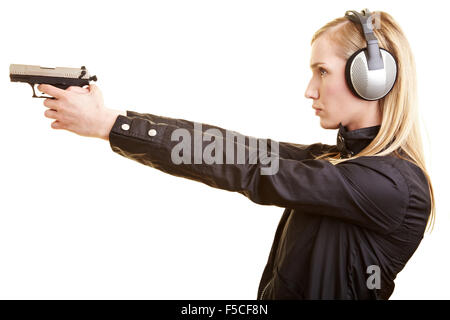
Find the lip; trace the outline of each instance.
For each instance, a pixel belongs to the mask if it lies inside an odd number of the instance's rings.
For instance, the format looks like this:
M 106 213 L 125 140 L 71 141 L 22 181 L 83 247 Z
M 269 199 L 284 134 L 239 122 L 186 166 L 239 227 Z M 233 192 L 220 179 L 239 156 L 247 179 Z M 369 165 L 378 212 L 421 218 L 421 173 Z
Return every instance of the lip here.
M 322 112 L 322 109 L 315 106 L 312 106 L 312 107 L 315 111 L 316 116 L 321 110 Z

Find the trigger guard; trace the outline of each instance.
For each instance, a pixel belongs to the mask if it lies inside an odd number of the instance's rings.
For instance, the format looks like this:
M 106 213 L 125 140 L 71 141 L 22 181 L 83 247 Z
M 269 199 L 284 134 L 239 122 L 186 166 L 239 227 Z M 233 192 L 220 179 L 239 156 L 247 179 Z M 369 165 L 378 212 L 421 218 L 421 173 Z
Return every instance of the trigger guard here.
M 37 96 L 35 92 L 35 87 L 33 87 L 37 84 L 32 84 L 30 83 L 31 86 L 33 90 L 33 96 L 31 97 L 36 98 L 42 98 L 55 99 L 54 97 L 48 96 Z

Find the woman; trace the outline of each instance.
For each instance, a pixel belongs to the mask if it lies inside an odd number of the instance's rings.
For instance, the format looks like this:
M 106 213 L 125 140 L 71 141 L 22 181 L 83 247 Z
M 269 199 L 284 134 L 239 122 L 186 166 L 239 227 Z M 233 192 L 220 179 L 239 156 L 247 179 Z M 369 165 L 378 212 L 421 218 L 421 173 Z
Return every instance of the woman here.
M 269 151 L 277 156 L 277 170 L 271 174 L 261 174 L 260 170 L 264 161 L 254 162 L 250 141 L 251 137 L 235 142 L 224 129 L 214 126 L 130 111 L 118 111 L 105 108 L 100 90 L 93 84 L 87 89 L 73 87 L 63 90 L 47 85 L 40 85 L 39 90 L 55 97 L 44 101 L 47 110 L 45 116 L 53 119 L 52 128 L 65 129 L 81 135 L 109 140 L 113 150 L 121 155 L 170 174 L 202 182 L 212 187 L 239 192 L 258 204 L 273 205 L 285 208 L 258 290 L 258 299 L 388 299 L 393 292 L 396 275 L 401 271 L 420 243 L 427 224 L 434 216 L 434 199 L 432 185 L 426 170 L 417 117 L 416 81 L 414 60 L 408 42 L 399 26 L 390 15 L 384 12 L 375 12 L 379 18 L 380 27 L 373 29 L 381 47 L 394 54 L 398 63 L 395 84 L 385 96 L 377 100 L 361 99 L 349 86 L 345 77 L 346 62 L 353 53 L 367 46 L 362 27 L 345 17 L 335 19 L 317 31 L 312 40 L 311 62 L 313 74 L 305 93 L 306 98 L 312 99 L 322 127 L 326 129 L 338 129 L 337 145 L 312 144 L 307 145 L 279 142 Z M 182 149 L 182 156 L 185 161 L 174 163 L 174 154 L 181 155 L 178 140 L 173 141 L 174 132 L 187 133 L 190 137 L 200 134 L 202 152 L 210 139 L 246 151 L 244 162 L 232 163 L 214 162 L 202 163 L 191 150 Z M 215 156 L 224 156 L 219 149 L 215 148 Z

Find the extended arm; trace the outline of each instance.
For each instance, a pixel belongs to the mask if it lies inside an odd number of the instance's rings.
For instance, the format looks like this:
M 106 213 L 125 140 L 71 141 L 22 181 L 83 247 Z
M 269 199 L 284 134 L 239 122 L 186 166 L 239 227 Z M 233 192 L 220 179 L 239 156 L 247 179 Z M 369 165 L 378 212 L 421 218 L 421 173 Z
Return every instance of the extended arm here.
M 173 138 L 173 133 L 182 128 L 191 137 L 205 134 L 213 137 L 214 141 L 220 141 L 226 146 L 226 136 L 221 134 L 221 130 L 208 132 L 204 127 L 200 133 L 192 121 L 180 125 L 179 121 L 168 121 L 161 117 L 149 116 L 147 118 L 118 116 L 109 136 L 110 143 L 112 150 L 126 157 L 170 174 L 204 183 L 212 187 L 241 193 L 255 203 L 302 210 L 305 213 L 331 216 L 381 232 L 388 232 L 400 224 L 406 211 L 408 196 L 408 188 L 403 177 L 390 163 L 378 157 L 363 157 L 337 165 L 333 165 L 325 160 L 278 158 L 278 171 L 273 174 L 261 174 L 261 169 L 265 166 L 263 161 L 252 163 L 252 154 L 246 140 L 246 147 L 245 163 L 239 164 L 212 163 L 207 164 L 195 159 L 195 152 L 183 151 L 188 153 L 188 162 L 177 164 L 173 162 L 173 153 L 180 141 Z M 200 149 L 204 151 L 212 139 L 203 142 Z M 190 141 L 189 146 L 194 146 Z

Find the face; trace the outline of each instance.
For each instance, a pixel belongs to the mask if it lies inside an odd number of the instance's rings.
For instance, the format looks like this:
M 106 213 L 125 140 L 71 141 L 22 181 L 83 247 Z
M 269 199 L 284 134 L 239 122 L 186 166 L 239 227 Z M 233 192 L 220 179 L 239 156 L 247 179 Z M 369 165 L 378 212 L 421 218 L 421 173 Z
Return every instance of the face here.
M 335 50 L 336 45 L 325 36 L 320 36 L 312 45 L 311 59 L 310 63 L 312 68 L 312 76 L 305 93 L 305 97 L 313 100 L 312 103 L 314 110 L 319 117 L 321 126 L 326 129 L 338 129 L 340 121 L 345 127 L 364 116 L 363 100 L 354 96 L 347 86 L 345 79 L 345 68 L 346 60 L 336 55 Z

